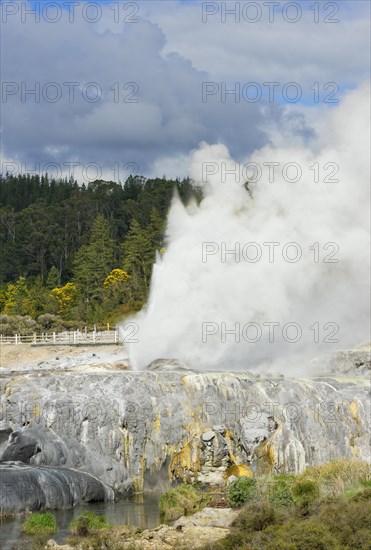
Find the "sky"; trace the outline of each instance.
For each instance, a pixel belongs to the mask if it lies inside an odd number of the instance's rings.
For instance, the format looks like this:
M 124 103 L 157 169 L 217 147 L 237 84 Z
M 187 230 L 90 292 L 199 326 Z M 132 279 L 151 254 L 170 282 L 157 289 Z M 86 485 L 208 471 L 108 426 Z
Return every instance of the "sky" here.
M 271 142 L 278 132 L 282 137 L 309 146 L 316 141 L 316 129 L 324 114 L 338 105 L 347 92 L 357 88 L 369 77 L 370 5 L 368 1 L 308 2 L 202 2 L 198 1 L 94 2 L 31 2 L 1 1 L 1 71 L 2 75 L 1 170 L 13 172 L 47 172 L 57 175 L 73 174 L 81 183 L 100 178 L 123 182 L 129 175 L 184 177 L 189 174 L 190 158 L 201 142 L 225 144 L 233 158 L 240 162 Z

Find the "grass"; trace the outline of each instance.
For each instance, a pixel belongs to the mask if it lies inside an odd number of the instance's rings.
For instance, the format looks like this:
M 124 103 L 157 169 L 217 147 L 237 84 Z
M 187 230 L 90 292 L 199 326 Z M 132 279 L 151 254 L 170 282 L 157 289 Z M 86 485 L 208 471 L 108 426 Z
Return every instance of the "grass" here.
M 371 478 L 371 467 L 368 463 L 358 460 L 339 459 L 328 463 L 312 467 L 307 467 L 305 471 L 296 478 L 299 480 L 310 480 L 318 482 L 320 486 L 322 494 L 326 494 L 332 496 L 337 496 L 343 494 L 349 487 L 356 486 L 361 483 L 367 483 Z
M 106 516 L 93 514 L 92 512 L 87 511 L 80 515 L 74 520 L 71 522 L 70 526 L 71 534 L 82 537 L 91 535 L 94 532 L 103 529 L 110 529 L 114 526 L 107 520 Z
M 226 537 L 212 546 L 213 550 L 371 550 L 371 494 L 370 465 L 359 461 L 349 460 L 338 460 L 326 464 L 306 469 L 302 474 L 294 476 L 288 475 L 273 476 L 270 481 L 270 491 L 262 490 L 255 501 L 248 501 L 240 508 L 240 512 Z M 211 550 L 211 546 L 205 545 L 203 550 Z M 262 478 L 257 481 L 264 486 Z
M 184 515 L 190 515 L 204 508 L 211 501 L 211 495 L 202 493 L 195 485 L 183 484 L 162 494 L 159 500 L 159 508 L 162 521 L 167 522 L 174 521 Z
M 55 518 L 52 513 L 46 512 L 48 513 L 35 513 L 29 516 L 25 522 L 22 527 L 23 532 L 28 535 L 44 536 L 48 536 L 54 534 L 57 530 L 57 524 Z
M 365 487 L 354 496 L 346 500 L 343 495 L 320 502 L 316 507 L 309 508 L 307 514 L 303 516 L 300 502 L 289 507 L 276 506 L 267 500 L 263 500 L 259 502 L 250 502 L 242 507 L 227 536 L 212 546 L 212 550 L 237 550 L 241 549 L 262 550 L 371 550 L 371 487 Z M 300 495 L 313 494 L 312 490 L 305 484 L 304 489 L 299 491 Z M 211 550 L 210 546 L 206 545 L 203 550 Z

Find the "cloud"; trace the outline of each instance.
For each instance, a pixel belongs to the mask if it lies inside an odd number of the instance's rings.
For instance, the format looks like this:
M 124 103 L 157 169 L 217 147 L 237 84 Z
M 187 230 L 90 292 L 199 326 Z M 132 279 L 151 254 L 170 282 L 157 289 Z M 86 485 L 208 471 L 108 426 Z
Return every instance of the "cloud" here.
M 2 61 L 3 81 L 20 87 L 14 95 L 9 93 L 3 105 L 3 147 L 7 158 L 20 158 L 31 168 L 36 162 L 42 166 L 51 161 L 68 162 L 76 159 L 82 164 L 97 162 L 106 169 L 114 164 L 135 163 L 143 175 L 156 175 L 161 159 L 183 159 L 202 140 L 225 143 L 237 159 L 267 143 L 272 125 L 289 129 L 289 134 L 305 140 L 313 138 L 311 115 L 301 104 L 288 105 L 280 99 L 273 103 L 267 102 L 267 88 L 260 102 L 254 103 L 240 96 L 238 102 L 229 94 L 224 102 L 220 82 L 235 83 L 277 81 L 282 83 L 296 79 L 304 89 L 311 82 L 343 81 L 342 75 L 346 74 L 347 85 L 356 85 L 367 68 L 367 22 L 356 12 L 336 25 L 312 24 L 305 18 L 295 25 L 279 20 L 272 24 L 266 21 L 253 25 L 222 23 L 220 17 L 212 17 L 208 23 L 202 23 L 201 3 L 169 2 L 138 2 L 138 13 L 131 16 L 137 23 L 122 23 L 130 14 L 119 11 L 120 22 L 115 22 L 116 13 L 109 4 L 103 2 L 99 19 L 95 25 L 87 21 L 86 2 L 75 8 L 73 23 L 65 9 L 60 20 L 54 24 L 42 17 L 38 23 L 30 13 L 22 23 L 21 12 L 8 16 L 2 27 L 2 45 L 4 53 Z M 203 100 L 202 89 L 206 82 L 217 82 L 217 92 Z M 22 92 L 22 84 L 28 90 L 40 85 L 39 100 Z M 57 101 L 45 101 L 58 93 L 58 86 L 62 97 Z M 177 161 L 171 164 L 183 169 L 185 164 Z M 98 101 L 91 101 L 98 91 Z M 125 6 L 114 2 L 123 11 Z M 282 94 L 282 86 L 276 91 Z
M 207 67 L 210 76 L 219 81 L 238 82 L 297 82 L 304 88 L 316 82 L 335 82 L 355 85 L 368 77 L 369 51 L 369 26 L 370 4 L 357 0 L 353 2 L 336 2 L 321 6 L 318 14 L 304 3 L 292 2 L 300 11 L 297 23 L 290 23 L 288 19 L 295 19 L 296 7 L 285 10 L 289 3 L 281 1 L 281 6 L 275 7 L 271 23 L 269 17 L 269 2 L 261 3 L 258 13 L 260 19 L 255 23 L 251 23 L 257 11 L 253 6 L 249 9 L 244 8 L 257 3 L 247 1 L 223 3 L 208 2 L 177 5 L 178 17 L 174 17 L 174 4 L 170 2 L 170 9 L 158 9 L 157 5 L 150 12 L 151 16 L 161 27 L 168 38 L 163 52 L 175 51 L 191 60 L 194 66 L 199 69 Z M 203 14 L 208 3 L 210 16 Z
M 157 24 L 141 19 L 138 24 L 120 26 L 120 32 L 98 28 L 79 18 L 71 24 L 64 20 L 54 25 L 43 21 L 22 23 L 18 18 L 9 18 L 3 29 L 3 47 L 6 52 L 3 61 L 3 79 L 7 88 L 3 88 L 7 94 L 3 110 L 4 149 L 8 157 L 20 157 L 30 166 L 36 162 L 42 165 L 55 159 L 55 151 L 60 151 L 59 159 L 61 163 L 78 158 L 82 163 L 97 162 L 107 166 L 116 162 L 122 163 L 135 162 L 145 176 L 160 157 L 187 154 L 202 139 L 218 139 L 224 125 L 233 136 L 232 126 L 245 115 L 254 129 L 254 137 L 243 128 L 239 135 L 253 147 L 264 140 L 263 132 L 258 129 L 262 116 L 253 106 L 232 106 L 218 116 L 219 105 L 211 106 L 203 104 L 201 98 L 202 83 L 207 77 L 207 73 L 194 68 L 188 60 L 176 53 L 161 54 L 167 39 Z M 36 96 L 30 92 L 36 89 Z

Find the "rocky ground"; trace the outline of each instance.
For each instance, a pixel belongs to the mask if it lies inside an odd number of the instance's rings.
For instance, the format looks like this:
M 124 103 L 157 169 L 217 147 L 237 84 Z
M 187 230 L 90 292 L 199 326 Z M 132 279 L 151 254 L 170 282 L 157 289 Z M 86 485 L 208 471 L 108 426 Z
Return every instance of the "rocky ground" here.
M 306 377 L 254 372 L 200 372 L 170 360 L 157 360 L 147 371 L 137 372 L 131 370 L 124 349 L 119 346 L 75 347 L 33 347 L 23 344 L 18 346 L 2 345 L 0 441 L 0 456 L 5 460 L 20 460 L 33 467 L 70 468 L 89 473 L 113 489 L 117 495 L 167 486 L 173 480 L 199 481 L 206 484 L 223 484 L 228 477 L 283 472 L 299 473 L 308 465 L 320 464 L 336 458 L 359 458 L 369 461 L 370 405 L 370 363 L 369 346 L 317 360 L 309 368 L 300 368 L 297 372 L 306 371 Z
M 228 508 L 205 508 L 192 516 L 182 517 L 171 526 L 165 525 L 161 525 L 154 529 L 146 530 L 141 533 L 134 534 L 128 534 L 128 527 L 116 528 L 112 531 L 110 537 L 113 544 L 118 544 L 120 549 L 161 550 L 169 550 L 174 548 L 188 550 L 200 548 L 207 544 L 211 545 L 217 541 L 225 537 L 231 524 L 236 517 L 238 512 Z M 80 546 L 63 545 L 59 546 L 51 539 L 46 545 L 45 550 L 78 550 Z
M 129 368 L 129 361 L 124 347 L 116 345 L 72 346 L 54 346 L 44 345 L 34 346 L 30 344 L 22 344 L 18 345 L 8 344 L 0 344 L 0 352 L 1 372 L 2 376 L 22 373 L 26 374 L 30 372 L 68 371 L 72 369 L 76 372 L 82 371 L 87 372 L 102 372 L 116 370 L 125 370 Z

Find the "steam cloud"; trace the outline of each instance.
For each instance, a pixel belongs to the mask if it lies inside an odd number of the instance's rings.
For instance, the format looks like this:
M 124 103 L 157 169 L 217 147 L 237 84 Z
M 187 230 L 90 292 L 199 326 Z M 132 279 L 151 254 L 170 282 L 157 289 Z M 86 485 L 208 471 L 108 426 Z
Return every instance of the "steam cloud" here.
M 175 196 L 168 218 L 166 253 L 155 264 L 148 306 L 133 319 L 139 326 L 138 343 L 129 344 L 129 355 L 135 368 L 141 369 L 157 358 L 175 358 L 196 369 L 243 369 L 275 364 L 279 368 L 294 365 L 299 369 L 304 360 L 325 352 L 357 346 L 369 338 L 369 132 L 369 87 L 365 85 L 346 95 L 339 106 L 325 113 L 315 124 L 315 139 L 309 148 L 277 134 L 268 145 L 257 151 L 244 163 L 237 165 L 224 145 L 203 143 L 192 155 L 190 174 L 193 180 L 204 188 L 205 197 L 199 206 L 191 204 L 185 208 Z M 261 247 L 262 255 L 258 262 L 246 261 L 242 254 L 243 245 L 254 242 Z M 295 248 L 285 248 L 286 260 L 282 255 L 284 244 L 297 242 L 302 253 L 298 262 L 288 262 L 287 257 L 295 258 Z M 249 184 L 249 191 L 243 186 L 250 162 L 250 179 L 258 179 L 254 165 L 262 169 L 261 179 Z M 295 167 L 283 173 L 285 163 L 298 163 L 303 173 L 295 184 Z M 222 242 L 228 250 L 240 248 L 239 262 L 233 254 L 222 255 Z M 281 243 L 274 248 L 274 262 L 269 261 L 269 247 L 263 243 Z M 274 181 L 270 181 L 268 163 L 278 162 L 274 172 Z M 251 261 L 259 248 L 250 247 L 244 251 Z M 319 262 L 314 261 L 314 251 L 308 248 L 318 242 Z M 302 330 L 300 338 L 294 342 L 296 324 Z M 330 176 L 336 164 L 340 171 Z M 323 262 L 327 259 L 338 259 L 337 263 Z M 261 338 L 252 343 L 261 328 Z M 288 323 L 297 323 L 290 328 L 282 329 Z M 248 330 L 243 334 L 243 327 L 250 323 Z M 326 243 L 336 243 L 325 249 Z M 213 253 L 205 256 L 205 249 Z M 236 329 L 236 334 L 225 332 Z

